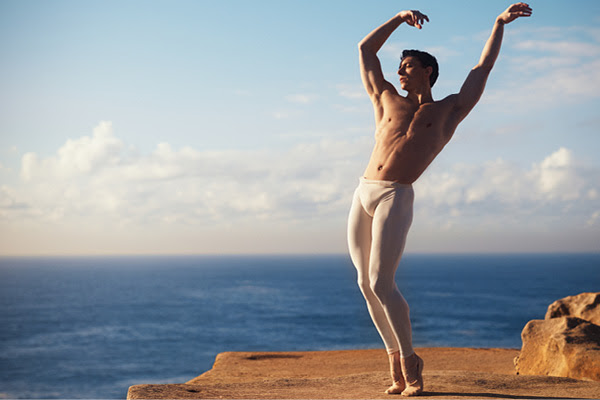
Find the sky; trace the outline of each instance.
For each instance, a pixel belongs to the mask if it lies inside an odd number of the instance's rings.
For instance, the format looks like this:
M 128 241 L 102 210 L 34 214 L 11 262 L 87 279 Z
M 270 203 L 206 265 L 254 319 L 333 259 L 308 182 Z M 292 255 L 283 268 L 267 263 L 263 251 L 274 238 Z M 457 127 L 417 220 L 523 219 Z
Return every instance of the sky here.
M 402 24 L 378 53 L 387 79 L 396 85 L 400 50 L 411 47 L 431 52 L 440 62 L 440 76 L 432 92 L 436 100 L 458 91 L 469 71 L 477 62 L 496 17 L 511 3 L 497 0 L 349 1 L 336 0 L 218 1 L 62 1 L 0 0 L 0 255 L 207 254 L 346 253 L 346 220 L 353 192 L 365 168 L 374 142 L 374 122 L 371 104 L 362 87 L 358 67 L 357 43 L 369 32 L 405 8 L 417 8 L 431 19 L 421 31 Z M 600 244 L 600 0 L 545 0 L 531 3 L 534 15 L 506 25 L 503 47 L 480 102 L 457 130 L 452 140 L 415 184 L 415 215 L 406 248 L 407 253 L 488 252 L 598 252 Z

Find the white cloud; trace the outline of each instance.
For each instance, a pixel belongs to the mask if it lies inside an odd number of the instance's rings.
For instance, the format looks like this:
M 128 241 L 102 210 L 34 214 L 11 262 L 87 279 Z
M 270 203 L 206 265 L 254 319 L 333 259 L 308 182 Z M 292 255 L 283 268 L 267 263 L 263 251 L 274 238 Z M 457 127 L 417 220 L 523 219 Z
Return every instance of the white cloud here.
M 496 224 L 515 225 L 526 223 L 539 226 L 554 226 L 559 219 L 562 224 L 583 227 L 596 208 L 594 196 L 600 189 L 600 171 L 596 168 L 578 164 L 571 150 L 564 148 L 560 148 L 539 162 L 534 163 L 527 169 L 505 160 L 499 159 L 481 164 L 456 164 L 439 172 L 433 170 L 425 174 L 415 185 L 419 197 L 416 208 L 426 221 L 433 224 L 452 221 L 474 225 Z
M 288 229 L 302 231 L 306 237 L 319 236 L 321 232 L 338 232 L 343 235 L 351 195 L 367 160 L 373 139 L 367 136 L 354 140 L 328 140 L 299 144 L 286 150 L 201 151 L 188 147 L 176 149 L 167 143 L 161 143 L 149 154 L 138 154 L 129 150 L 121 140 L 114 136 L 110 123 L 101 123 L 91 136 L 68 141 L 51 157 L 42 157 L 33 152 L 23 155 L 20 185 L 0 187 L 0 224 L 6 229 L 10 226 L 44 226 L 51 230 L 68 227 L 84 236 L 94 229 L 103 230 L 107 238 L 113 230 L 128 229 L 159 232 L 209 232 L 227 229 L 243 231 L 243 227 L 254 226 L 263 231 L 284 232 Z M 590 228 L 598 225 L 597 195 L 600 191 L 600 172 L 594 167 L 579 165 L 570 149 L 560 148 L 525 169 L 501 158 L 480 164 L 455 164 L 445 168 L 433 166 L 416 184 L 416 229 L 439 228 L 451 229 L 458 225 L 479 229 L 489 226 L 513 227 L 525 223 L 541 228 L 563 224 Z
M 360 99 L 369 99 L 362 84 L 338 84 L 336 86 L 339 96 L 349 99 L 353 100 Z
M 505 34 L 508 40 L 517 42 L 525 38 L 529 38 L 534 37 L 540 40 L 553 41 L 562 41 L 566 38 L 571 38 L 575 37 L 585 39 L 590 39 L 600 43 L 600 29 L 589 26 L 573 26 L 569 27 L 557 26 L 542 26 L 534 27 L 526 25 L 512 27 L 511 29 L 507 30 Z
M 280 109 L 276 110 L 271 113 L 272 117 L 278 120 L 296 118 L 301 115 L 302 115 L 302 112 L 298 109 Z
M 57 152 L 56 156 L 41 161 L 35 153 L 26 153 L 22 159 L 22 169 L 21 176 L 26 181 L 46 176 L 53 177 L 59 176 L 64 177 L 86 174 L 99 167 L 104 167 L 116 163 L 123 148 L 123 143 L 113 135 L 111 122 L 102 121 L 93 131 L 93 137 L 85 136 L 75 140 L 69 139 Z
M 587 222 L 588 226 L 593 226 L 597 224 L 600 219 L 600 211 L 595 211 L 591 216 Z
M 300 104 L 308 104 L 314 102 L 318 97 L 317 95 L 311 94 L 302 94 L 298 93 L 300 94 L 292 94 L 285 96 L 285 99 L 290 102 Z
M 558 41 L 552 40 L 530 40 L 521 40 L 516 42 L 513 47 L 517 49 L 536 53 L 540 52 L 553 53 L 563 57 L 595 57 L 600 55 L 600 46 L 594 43 L 582 42 L 571 40 L 562 40 Z
M 113 135 L 110 123 L 103 122 L 94 131 L 94 136 L 69 141 L 52 156 L 44 158 L 35 153 L 26 153 L 22 159 L 21 175 L 23 183 L 19 189 L 3 190 L 1 203 L 7 218 L 13 204 L 19 203 L 27 206 L 12 217 L 19 218 L 32 218 L 50 221 L 84 218 L 105 218 L 127 224 L 136 224 L 154 221 L 170 221 L 174 223 L 215 224 L 225 221 L 261 219 L 280 220 L 327 217 L 339 211 L 336 206 L 347 201 L 348 181 L 354 182 L 359 172 L 358 151 L 365 143 L 364 139 L 354 142 L 324 140 L 318 143 L 298 145 L 284 152 L 252 151 L 198 151 L 189 147 L 174 149 L 167 143 L 161 143 L 148 155 L 134 155 L 126 153 L 124 144 Z
M 575 27 L 563 29 L 549 27 L 542 29 L 522 28 L 508 32 L 502 52 L 503 68 L 492 73 L 498 76 L 497 81 L 501 83 L 500 87 L 488 90 L 481 101 L 501 105 L 503 109 L 527 109 L 528 113 L 533 110 L 563 105 L 567 102 L 578 103 L 595 100 L 600 96 L 600 76 L 597 72 L 600 67 L 600 45 L 596 33 Z
M 565 200 L 578 199 L 585 183 L 582 177 L 578 175 L 576 169 L 571 151 L 565 148 L 560 149 L 544 159 L 539 165 L 535 165 L 532 172 L 537 179 L 538 187 L 541 193 L 547 194 L 550 198 L 554 197 L 558 197 Z

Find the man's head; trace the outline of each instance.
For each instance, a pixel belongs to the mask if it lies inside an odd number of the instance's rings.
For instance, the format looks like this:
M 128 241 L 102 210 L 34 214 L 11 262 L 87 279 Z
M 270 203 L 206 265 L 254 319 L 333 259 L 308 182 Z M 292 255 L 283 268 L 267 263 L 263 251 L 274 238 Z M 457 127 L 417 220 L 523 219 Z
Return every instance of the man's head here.
M 438 77 L 439 73 L 439 69 L 438 64 L 436 58 L 429 53 L 417 50 L 404 50 L 402 53 L 400 68 L 401 71 L 404 60 L 409 58 L 418 60 L 421 67 L 429 71 L 429 79 L 430 87 L 433 87 Z

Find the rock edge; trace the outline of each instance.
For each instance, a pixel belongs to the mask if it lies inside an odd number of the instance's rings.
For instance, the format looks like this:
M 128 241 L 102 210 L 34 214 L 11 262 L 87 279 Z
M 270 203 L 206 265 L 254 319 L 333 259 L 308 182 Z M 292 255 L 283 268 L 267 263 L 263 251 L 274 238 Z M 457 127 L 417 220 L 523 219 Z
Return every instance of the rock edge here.
M 384 349 L 356 350 L 301 352 L 232 352 L 219 354 L 212 369 L 184 384 L 168 385 L 134 385 L 129 390 L 127 399 L 214 399 L 218 398 L 241 399 L 251 398 L 260 399 L 289 398 L 334 399 L 380 398 L 391 399 L 383 391 L 388 387 L 387 356 Z M 600 398 L 600 382 L 594 382 L 544 376 L 515 376 L 512 360 L 518 353 L 518 349 L 422 348 L 416 350 L 425 361 L 425 398 L 445 399 L 480 398 L 542 398 L 559 397 Z

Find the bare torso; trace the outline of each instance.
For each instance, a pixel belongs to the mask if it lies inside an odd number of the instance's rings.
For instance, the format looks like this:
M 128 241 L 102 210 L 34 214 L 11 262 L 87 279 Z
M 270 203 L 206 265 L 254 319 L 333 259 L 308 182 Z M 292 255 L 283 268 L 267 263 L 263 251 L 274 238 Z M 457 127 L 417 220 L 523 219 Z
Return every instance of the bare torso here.
M 499 54 L 505 25 L 520 17 L 530 17 L 533 10 L 524 2 L 512 5 L 497 17 L 490 36 L 485 45 L 478 63 L 471 70 L 458 93 L 447 97 L 440 101 L 433 101 L 430 90 L 437 78 L 437 63 L 431 55 L 413 50 L 403 54 L 398 71 L 401 89 L 408 93 L 406 97 L 399 95 L 395 87 L 385 79 L 377 53 L 395 29 L 403 23 L 422 29 L 422 23 L 429 20 L 427 16 L 416 10 L 407 10 L 399 13 L 367 35 L 358 45 L 361 76 L 362 81 L 375 109 L 376 131 L 375 135 L 376 143 L 364 175 L 367 179 L 396 181 L 400 183 L 411 184 L 416 181 L 451 138 L 458 125 L 474 107 L 483 93 L 488 76 Z
M 394 181 L 405 184 L 412 184 L 426 169 L 451 138 L 461 118 L 459 113 L 455 112 L 455 95 L 451 95 L 440 101 L 435 101 L 419 105 L 398 94 L 387 92 L 382 96 L 375 109 L 376 123 L 375 144 L 370 161 L 364 173 L 366 179 Z

